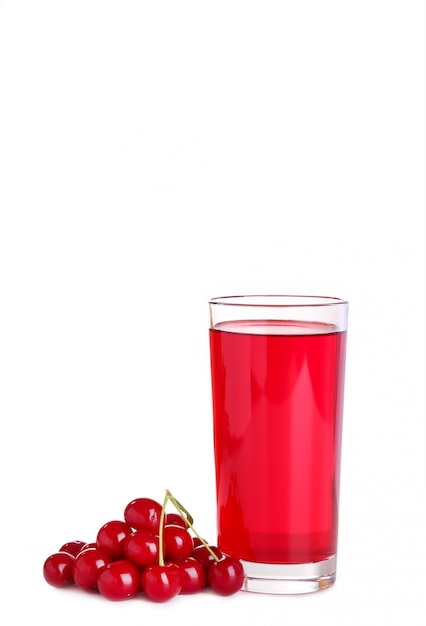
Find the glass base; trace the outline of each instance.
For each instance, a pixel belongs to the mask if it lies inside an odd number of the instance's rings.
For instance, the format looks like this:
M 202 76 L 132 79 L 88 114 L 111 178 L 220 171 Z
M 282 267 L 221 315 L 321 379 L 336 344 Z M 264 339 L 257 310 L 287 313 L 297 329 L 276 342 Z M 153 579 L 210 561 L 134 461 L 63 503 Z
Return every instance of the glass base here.
M 251 592 L 275 594 L 297 594 L 314 592 L 328 588 L 335 582 L 336 574 L 336 554 L 322 561 L 299 564 L 267 564 L 242 561 L 245 573 L 245 577 L 242 590 Z

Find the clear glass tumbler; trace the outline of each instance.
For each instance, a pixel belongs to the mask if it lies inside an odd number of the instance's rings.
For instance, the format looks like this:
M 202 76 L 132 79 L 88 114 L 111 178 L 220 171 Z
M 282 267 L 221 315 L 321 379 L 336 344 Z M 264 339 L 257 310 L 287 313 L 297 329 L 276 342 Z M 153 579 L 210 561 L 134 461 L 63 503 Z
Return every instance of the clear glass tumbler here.
M 341 443 L 348 302 L 338 298 L 310 296 L 264 295 L 214 298 L 210 302 L 210 342 L 217 505 L 218 546 L 226 554 L 241 559 L 245 570 L 244 589 L 248 591 L 283 594 L 312 592 L 329 587 L 336 580 Z

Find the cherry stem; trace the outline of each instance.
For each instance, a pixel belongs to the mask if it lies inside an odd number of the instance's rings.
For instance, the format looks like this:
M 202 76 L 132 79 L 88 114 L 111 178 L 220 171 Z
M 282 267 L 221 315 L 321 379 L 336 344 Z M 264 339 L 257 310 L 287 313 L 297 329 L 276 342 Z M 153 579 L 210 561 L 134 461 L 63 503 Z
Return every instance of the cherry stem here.
M 164 499 L 161 511 L 159 525 L 159 566 L 165 566 L 164 555 L 164 541 L 163 532 L 165 515 L 165 511 L 167 503 L 170 497 L 169 491 L 166 491 L 166 495 Z
M 177 510 L 182 517 L 184 518 L 187 525 L 193 532 L 217 563 L 221 560 L 214 552 L 202 537 L 197 532 L 193 525 L 193 518 L 181 503 L 173 496 L 169 490 L 166 490 L 166 496 L 164 501 L 163 508 L 160 518 L 160 534 L 162 531 L 162 527 L 161 525 L 164 520 L 163 512 L 165 508 L 167 501 L 170 500 Z M 160 551 L 159 549 L 160 559 L 162 556 L 162 547 L 161 534 L 160 537 Z

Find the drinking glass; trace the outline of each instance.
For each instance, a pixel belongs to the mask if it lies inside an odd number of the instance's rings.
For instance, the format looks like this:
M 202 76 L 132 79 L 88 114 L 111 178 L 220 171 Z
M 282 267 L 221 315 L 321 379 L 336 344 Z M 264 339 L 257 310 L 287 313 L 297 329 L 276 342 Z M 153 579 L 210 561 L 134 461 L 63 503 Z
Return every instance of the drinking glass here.
M 305 593 L 327 588 L 336 580 L 341 444 L 348 303 L 340 298 L 315 296 L 261 295 L 220 297 L 210 300 L 210 345 L 217 512 L 218 545 L 223 553 L 241 559 L 245 572 L 243 590 L 270 593 Z

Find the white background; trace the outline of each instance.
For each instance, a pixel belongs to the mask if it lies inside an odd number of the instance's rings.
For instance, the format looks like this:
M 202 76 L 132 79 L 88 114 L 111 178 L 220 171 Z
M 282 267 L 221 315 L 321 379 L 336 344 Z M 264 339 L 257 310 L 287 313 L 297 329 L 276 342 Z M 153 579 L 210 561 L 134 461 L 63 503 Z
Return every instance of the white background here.
M 425 606 L 425 415 L 424 411 L 425 279 L 425 5 L 421 0 L 223 1 L 0 0 L 1 511 L 1 620 L 10 626 L 40 619 L 44 624 L 201 623 L 213 618 L 220 623 L 263 624 L 422 624 Z M 207 301 L 212 296 L 258 292 L 345 296 L 350 302 L 344 429 L 338 579 L 334 588 L 319 594 L 281 597 L 241 593 L 226 599 L 207 593 L 157 606 L 141 599 L 115 603 L 75 590 L 53 590 L 42 579 L 43 559 L 73 538 L 91 541 L 102 523 L 121 516 L 128 500 L 145 495 L 161 500 L 167 487 L 192 511 L 198 530 L 213 541 L 215 524 Z

